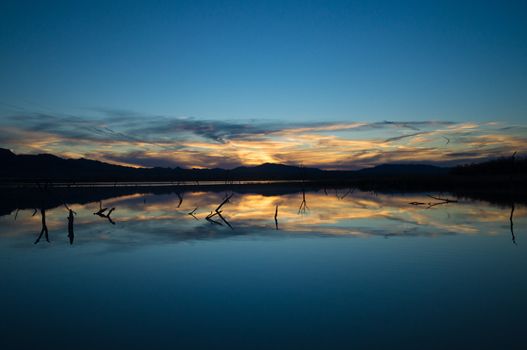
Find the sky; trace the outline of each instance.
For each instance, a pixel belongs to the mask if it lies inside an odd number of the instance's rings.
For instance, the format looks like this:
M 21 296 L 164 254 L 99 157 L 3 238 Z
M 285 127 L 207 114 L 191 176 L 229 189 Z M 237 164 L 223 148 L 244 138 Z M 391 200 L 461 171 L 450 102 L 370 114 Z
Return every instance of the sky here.
M 389 162 L 414 162 L 450 165 L 527 152 L 527 1 L 185 1 L 4 1 L 0 4 L 0 146 L 21 153 L 51 153 L 67 157 L 84 157 L 133 166 L 231 167 L 272 162 L 320 167 L 327 169 L 354 169 Z

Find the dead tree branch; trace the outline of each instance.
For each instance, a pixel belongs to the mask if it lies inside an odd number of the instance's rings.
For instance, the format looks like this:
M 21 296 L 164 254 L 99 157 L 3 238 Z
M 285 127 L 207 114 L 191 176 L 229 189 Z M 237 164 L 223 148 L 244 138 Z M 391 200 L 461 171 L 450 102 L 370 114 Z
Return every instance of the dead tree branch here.
M 115 225 L 115 223 L 112 219 L 110 215 L 115 209 L 116 208 L 111 208 L 106 215 L 104 212 L 108 209 L 102 207 L 102 202 L 99 202 L 99 210 L 92 215 L 96 215 L 102 218 L 106 218 L 111 224 Z
M 35 244 L 39 243 L 39 242 L 43 235 L 45 235 L 45 238 L 48 243 L 50 242 L 49 239 L 49 234 L 48 229 L 46 224 L 46 220 L 45 209 L 42 208 L 40 211 L 41 211 L 41 224 L 42 226 L 41 231 L 38 237 L 34 243 Z
M 74 214 L 76 214 L 74 211 L 68 208 L 69 213 L 67 218 L 68 220 L 68 236 L 70 244 L 71 245 L 73 244 L 74 238 Z
M 198 207 L 195 208 L 195 209 L 188 213 L 188 215 L 192 216 L 195 220 L 199 220 L 195 215 L 196 210 L 197 212 Z
M 514 203 L 512 203 L 510 217 L 509 216 L 510 224 L 510 228 L 512 239 L 512 241 L 515 245 L 516 243 L 516 239 L 514 234 L 513 225 L 514 225 L 513 221 L 513 217 L 515 209 L 515 207 Z
M 429 209 L 435 206 L 451 203 L 456 203 L 459 201 L 453 199 L 443 198 L 431 195 L 427 195 L 429 197 L 438 201 L 439 202 L 418 202 L 414 201 L 409 203 L 410 205 L 419 206 L 426 206 L 426 209 Z
M 307 205 L 305 193 L 305 191 L 306 190 L 302 189 L 302 201 L 299 207 L 298 214 L 305 214 L 308 209 L 309 209 Z
M 180 207 L 183 201 L 183 197 L 181 196 L 179 192 L 176 192 L 176 194 L 179 200 L 179 202 L 177 206 L 177 208 L 181 208 Z
M 208 215 L 207 214 L 206 220 L 210 222 L 215 224 L 222 225 L 222 223 L 218 221 L 211 219 L 215 216 L 218 216 L 229 228 L 233 229 L 233 228 L 229 222 L 223 217 L 221 209 L 225 204 L 229 203 L 230 199 L 234 196 L 231 194 L 226 196 L 224 200 L 219 204 L 217 208 Z
M 275 223 L 275 227 L 277 231 L 278 229 L 278 219 L 277 221 L 278 213 L 278 205 L 277 203 L 275 210 L 274 219 Z

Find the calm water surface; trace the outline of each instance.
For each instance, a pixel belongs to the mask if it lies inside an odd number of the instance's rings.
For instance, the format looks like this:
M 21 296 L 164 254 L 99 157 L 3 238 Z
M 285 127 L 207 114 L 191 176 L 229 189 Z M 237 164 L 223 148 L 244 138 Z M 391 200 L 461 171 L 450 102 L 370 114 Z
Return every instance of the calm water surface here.
M 41 210 L 23 209 L 0 217 L 0 345 L 1 349 L 46 348 L 54 349 L 145 348 L 300 348 L 369 348 L 439 349 L 450 348 L 526 349 L 527 341 L 525 329 L 527 318 L 527 208 L 515 205 L 511 232 L 511 207 L 470 200 L 428 206 L 440 202 L 424 194 L 388 195 L 342 190 L 321 190 L 302 193 L 271 195 L 234 193 L 230 201 L 221 207 L 219 214 L 206 219 L 231 192 L 195 192 L 160 194 L 133 194 L 85 204 L 68 203 L 75 212 L 73 236 L 68 237 L 68 211 L 62 206 L 45 210 L 50 243 L 44 236 L 34 244 L 41 231 Z M 101 207 L 115 210 L 107 217 L 94 215 Z

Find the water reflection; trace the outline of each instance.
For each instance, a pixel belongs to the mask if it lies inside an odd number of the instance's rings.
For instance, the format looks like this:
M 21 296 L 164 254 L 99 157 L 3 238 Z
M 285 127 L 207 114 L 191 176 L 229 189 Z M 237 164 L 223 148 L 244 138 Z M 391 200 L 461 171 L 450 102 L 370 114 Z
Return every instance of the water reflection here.
M 522 272 L 527 260 L 523 233 L 527 223 L 526 203 L 508 200 L 493 204 L 444 193 L 390 194 L 331 188 L 245 188 L 212 190 L 189 190 L 97 189 L 38 192 L 36 199 L 28 193 L 17 193 L 17 200 L 0 194 L 0 273 L 4 282 L 0 292 L 4 322 L 2 342 L 29 349 L 38 347 L 44 338 L 48 348 L 98 348 L 101 344 L 113 348 L 213 348 L 218 344 L 234 344 L 246 349 L 248 338 L 267 348 L 387 348 L 425 349 L 432 348 L 525 348 L 524 341 L 513 336 L 521 333 L 527 310 L 527 280 Z M 40 231 L 39 240 L 49 239 L 51 243 L 32 244 Z M 383 336 L 379 337 L 379 319 L 384 321 Z M 305 201 L 306 213 L 299 213 L 299 205 Z M 89 336 L 79 338 L 79 328 Z M 33 298 L 38 289 L 40 298 Z
M 40 233 L 34 244 L 38 243 L 43 236 L 49 243 L 49 231 L 67 231 L 69 243 L 107 242 L 132 242 L 141 243 L 196 239 L 207 239 L 227 237 L 231 235 L 283 235 L 304 234 L 362 236 L 374 235 L 387 237 L 400 236 L 431 236 L 460 234 L 498 235 L 510 231 L 513 243 L 517 243 L 513 225 L 524 227 L 527 214 L 525 206 L 512 204 L 510 211 L 502 206 L 468 199 L 457 199 L 443 194 L 385 194 L 366 192 L 350 189 L 335 189 L 334 194 L 326 188 L 306 191 L 302 189 L 288 193 L 241 193 L 229 191 L 179 191 L 157 194 L 141 192 L 117 196 L 94 202 L 78 203 L 73 198 L 69 200 L 67 227 L 60 207 L 40 209 Z M 10 214 L 0 217 L 0 236 L 22 237 L 35 230 L 36 208 L 31 216 L 25 214 L 34 209 L 16 208 Z M 94 215 L 107 220 L 112 228 L 99 221 L 92 220 Z M 94 213 L 92 207 L 98 202 L 98 208 Z

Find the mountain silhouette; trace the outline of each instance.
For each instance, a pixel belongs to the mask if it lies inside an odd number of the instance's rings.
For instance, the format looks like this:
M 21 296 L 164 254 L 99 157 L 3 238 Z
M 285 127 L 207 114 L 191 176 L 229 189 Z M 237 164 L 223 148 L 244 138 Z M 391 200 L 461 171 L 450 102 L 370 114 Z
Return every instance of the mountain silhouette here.
M 345 176 L 351 173 L 346 171 L 340 172 L 325 171 L 319 169 L 267 163 L 252 167 L 243 166 L 232 169 L 197 169 L 169 168 L 156 167 L 152 168 L 136 168 L 111 164 L 89 159 L 66 159 L 49 154 L 27 155 L 17 155 L 6 149 L 0 149 L 0 179 L 4 181 L 33 181 L 37 180 L 46 181 L 203 181 L 207 180 L 212 181 L 265 180 L 303 180 Z
M 323 170 L 316 168 L 301 167 L 281 164 L 266 163 L 256 166 L 243 166 L 232 169 L 195 169 L 152 167 L 154 168 L 137 168 L 111 164 L 99 161 L 82 158 L 78 159 L 67 159 L 49 154 L 25 155 L 17 155 L 7 149 L 0 148 L 0 182 L 51 182 L 55 181 L 74 182 L 88 181 L 93 182 L 108 181 L 112 182 L 125 181 L 135 182 L 160 181 L 222 181 L 229 182 L 245 180 L 336 180 L 341 181 L 354 180 L 369 181 L 373 179 L 410 180 L 427 178 L 432 180 L 448 177 L 450 182 L 455 177 L 508 176 L 513 173 L 525 174 L 527 170 L 527 163 L 526 158 L 501 158 L 480 163 L 448 168 L 422 164 L 384 164 L 355 171 L 337 170 Z

